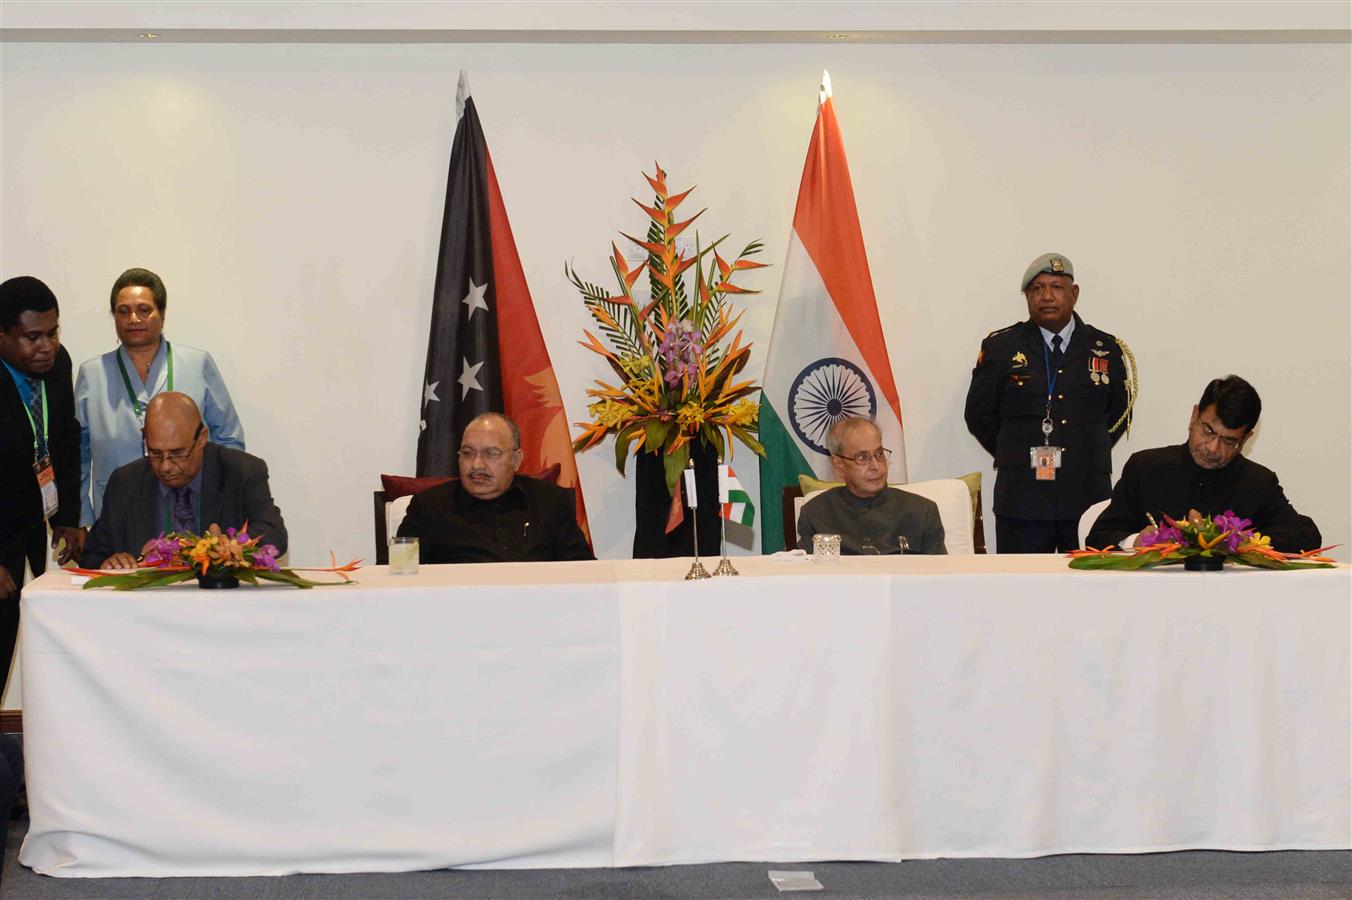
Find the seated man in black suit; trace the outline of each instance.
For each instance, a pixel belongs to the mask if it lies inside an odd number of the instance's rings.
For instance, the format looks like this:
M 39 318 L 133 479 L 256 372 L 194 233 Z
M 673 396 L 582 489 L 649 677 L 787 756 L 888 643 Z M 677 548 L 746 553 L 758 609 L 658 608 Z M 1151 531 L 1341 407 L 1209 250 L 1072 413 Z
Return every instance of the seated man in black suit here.
M 249 534 L 277 547 L 279 556 L 287 551 L 287 534 L 283 518 L 270 493 L 266 462 L 245 452 L 212 444 L 195 401 L 185 393 L 169 392 L 158 394 L 147 404 L 144 429 L 145 457 L 118 468 L 107 483 L 100 517 L 89 534 L 80 563 L 85 568 L 133 568 L 150 540 L 164 533 L 188 531 L 199 534 L 215 523 L 222 529 L 248 527 Z
M 1148 515 L 1163 525 L 1162 512 L 1181 522 L 1193 508 L 1206 517 L 1230 511 L 1252 522 L 1252 528 L 1269 537 L 1275 550 L 1294 552 L 1319 548 L 1321 535 L 1311 518 L 1298 513 L 1286 498 L 1275 473 L 1240 454 L 1258 420 L 1262 403 L 1255 389 L 1242 378 L 1232 375 L 1210 381 L 1191 415 L 1188 440 L 1183 444 L 1137 452 L 1127 460 L 1109 503 L 1085 539 L 1088 547 L 1131 546 L 1139 533 L 1150 525 Z
M 459 479 L 415 494 L 397 534 L 418 538 L 421 563 L 462 563 L 528 561 L 589 560 L 595 558 L 576 520 L 574 492 L 540 480 L 516 475 L 523 459 L 518 428 L 510 419 L 498 413 L 486 413 L 473 419 L 464 431 L 458 455 Z

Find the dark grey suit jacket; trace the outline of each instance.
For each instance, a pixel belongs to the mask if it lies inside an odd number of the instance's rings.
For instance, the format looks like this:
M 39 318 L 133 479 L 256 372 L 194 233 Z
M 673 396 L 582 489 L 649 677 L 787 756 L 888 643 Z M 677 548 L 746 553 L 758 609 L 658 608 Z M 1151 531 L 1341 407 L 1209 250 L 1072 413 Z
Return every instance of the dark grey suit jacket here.
M 287 532 L 282 516 L 270 493 L 267 466 L 263 460 L 242 451 L 208 443 L 204 449 L 199 518 L 203 528 L 215 523 L 223 529 L 242 527 L 247 521 L 250 535 L 276 546 L 280 554 L 287 550 Z M 101 515 L 89 535 L 81 560 L 83 568 L 96 568 L 108 557 L 117 552 L 127 552 L 137 557 L 146 542 L 164 531 L 159 502 L 159 483 L 146 458 L 141 458 L 119 468 L 112 475 L 106 488 Z

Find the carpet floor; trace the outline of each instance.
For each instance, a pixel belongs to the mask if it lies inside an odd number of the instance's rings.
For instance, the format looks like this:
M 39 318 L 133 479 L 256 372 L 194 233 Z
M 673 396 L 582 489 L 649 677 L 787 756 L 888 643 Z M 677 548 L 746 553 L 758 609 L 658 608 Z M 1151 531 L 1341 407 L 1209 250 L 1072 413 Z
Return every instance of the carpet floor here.
M 1352 851 L 1293 851 L 1258 853 L 1202 851 L 1133 855 L 1067 855 L 1028 859 L 943 859 L 894 863 L 822 862 L 798 864 L 735 863 L 627 869 L 503 870 L 444 870 L 427 872 L 237 878 L 168 878 L 63 879 L 38 875 L 18 864 L 17 854 L 29 824 L 25 817 L 11 820 L 0 886 L 2 900 L 29 900 L 33 898 L 220 900 L 229 898 L 311 898 L 318 900 L 405 898 L 724 898 L 767 898 L 779 895 L 766 874 L 771 870 L 812 871 L 824 889 L 803 896 L 942 898 L 1085 898 L 1112 900 L 1119 898 L 1278 900 L 1347 900 L 1352 897 Z

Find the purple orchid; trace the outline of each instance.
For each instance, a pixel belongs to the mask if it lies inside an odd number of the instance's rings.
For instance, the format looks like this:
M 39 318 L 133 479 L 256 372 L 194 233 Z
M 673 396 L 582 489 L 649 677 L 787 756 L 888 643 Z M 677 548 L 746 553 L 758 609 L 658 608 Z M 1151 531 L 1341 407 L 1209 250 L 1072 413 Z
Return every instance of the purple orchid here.
M 1214 524 L 1222 530 L 1233 530 L 1237 532 L 1247 530 L 1252 524 L 1251 520 L 1238 517 L 1233 510 L 1227 510 L 1222 514 L 1213 519 Z
M 1239 546 L 1253 536 L 1250 527 L 1253 521 L 1238 517 L 1233 510 L 1227 510 L 1222 514 L 1213 518 L 1213 522 L 1219 530 L 1232 532 L 1225 538 L 1225 543 L 1231 553 L 1236 552 Z
M 1136 542 L 1136 547 L 1144 547 L 1162 543 L 1182 543 L 1182 532 L 1178 527 L 1170 525 L 1153 528 L 1149 527 L 1141 531 Z
M 252 558 L 252 564 L 254 568 L 275 572 L 279 571 L 278 551 L 274 544 L 266 544 L 256 549 Z
M 697 362 L 703 339 L 702 333 L 687 320 L 680 320 L 671 324 L 665 333 L 658 347 L 658 353 L 664 364 L 665 373 L 663 377 L 667 385 L 674 387 L 684 378 L 695 376 L 698 371 Z
M 163 567 L 183 563 L 179 558 L 180 543 L 177 537 L 162 534 L 152 540 L 150 549 L 145 555 L 144 561 L 145 565 L 155 567 Z

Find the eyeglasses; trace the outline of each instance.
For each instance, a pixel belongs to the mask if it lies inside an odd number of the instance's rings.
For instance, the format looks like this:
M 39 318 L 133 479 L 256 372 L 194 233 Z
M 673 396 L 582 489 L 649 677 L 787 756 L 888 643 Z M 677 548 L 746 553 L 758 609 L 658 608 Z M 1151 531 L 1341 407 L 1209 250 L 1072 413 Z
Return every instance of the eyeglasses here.
M 511 451 L 505 451 L 499 448 L 491 447 L 481 450 L 465 447 L 458 451 L 457 457 L 462 464 L 472 463 L 477 458 L 481 458 L 490 465 L 498 462 Z
M 192 443 L 189 447 L 165 451 L 144 449 L 144 455 L 152 464 L 169 462 L 180 463 L 186 460 L 196 448 L 196 442 L 203 429 L 203 423 L 199 422 L 193 436 Z
M 850 461 L 861 467 L 867 466 L 871 460 L 886 464 L 890 459 L 892 452 L 889 448 L 880 448 L 873 453 L 861 452 L 851 456 L 845 456 L 833 453 L 831 455 L 844 460 Z
M 1227 449 L 1233 451 L 1238 449 L 1244 439 L 1221 435 L 1204 422 L 1199 421 L 1199 425 L 1204 441 L 1209 443 L 1214 440 L 1219 440 L 1220 444 Z

